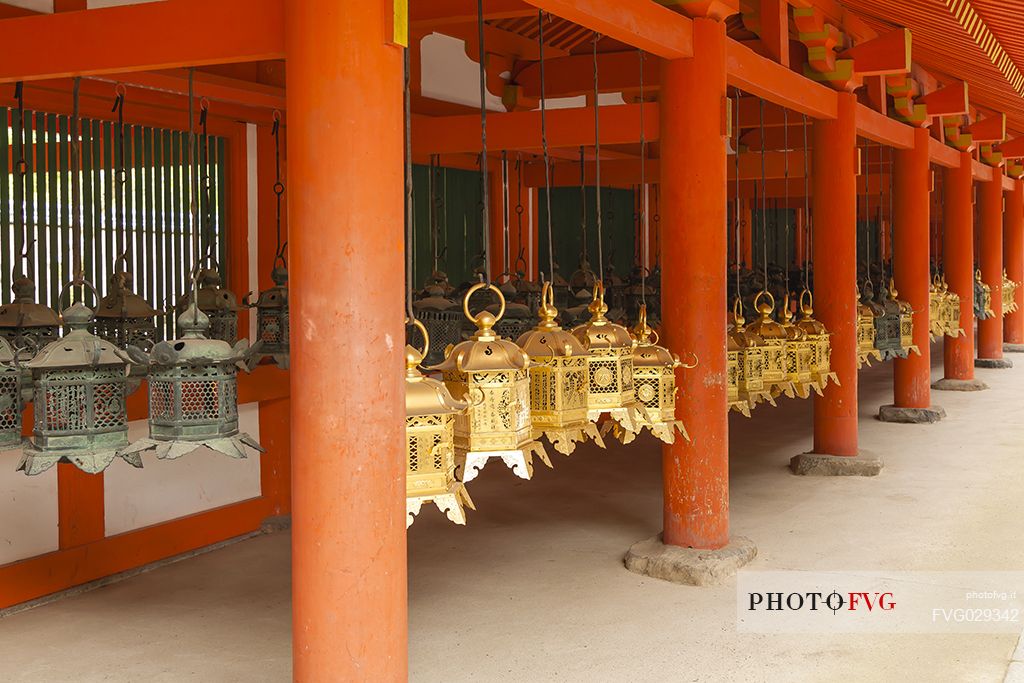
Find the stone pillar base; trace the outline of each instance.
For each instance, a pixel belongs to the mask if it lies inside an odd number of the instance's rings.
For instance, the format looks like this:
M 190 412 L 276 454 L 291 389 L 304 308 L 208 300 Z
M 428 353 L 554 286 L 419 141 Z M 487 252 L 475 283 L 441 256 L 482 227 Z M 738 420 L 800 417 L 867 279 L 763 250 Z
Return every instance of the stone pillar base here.
M 291 526 L 291 515 L 278 515 L 266 517 L 261 523 L 260 531 L 267 534 L 281 532 L 290 530 Z
M 946 411 L 940 406 L 932 406 L 925 408 L 905 408 L 892 405 L 880 406 L 878 419 L 884 422 L 910 424 L 928 424 L 937 422 L 946 417 Z
M 883 468 L 883 462 L 878 458 L 863 451 L 857 456 L 839 456 L 811 453 L 800 454 L 791 458 L 790 467 L 794 474 L 804 476 L 877 476 Z
M 944 378 L 932 384 L 931 388 L 934 390 L 947 391 L 957 391 L 966 392 L 987 390 L 989 388 L 986 383 L 978 379 L 964 379 Z
M 1008 369 L 1013 367 L 1013 363 L 1011 360 L 1003 358 L 997 359 L 987 359 L 977 358 L 975 361 L 975 368 L 998 369 Z
M 1003 343 L 1003 351 L 1010 353 L 1024 353 L 1024 344 L 1008 343 Z
M 686 548 L 664 544 L 662 534 L 636 543 L 630 547 L 624 558 L 625 567 L 632 572 L 679 584 L 696 586 L 719 585 L 735 575 L 738 569 L 756 558 L 757 548 L 750 539 L 739 536 L 733 537 L 727 546 L 713 550 Z

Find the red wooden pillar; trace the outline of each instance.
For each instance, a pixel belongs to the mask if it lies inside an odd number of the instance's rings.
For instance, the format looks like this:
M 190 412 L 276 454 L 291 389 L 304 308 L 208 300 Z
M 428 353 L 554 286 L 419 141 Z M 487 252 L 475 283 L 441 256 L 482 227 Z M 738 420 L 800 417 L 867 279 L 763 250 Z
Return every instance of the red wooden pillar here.
M 726 388 L 726 329 L 725 325 L 727 250 L 726 225 L 727 195 L 726 142 L 723 111 L 726 88 L 724 24 L 704 18 L 694 19 L 694 58 L 662 62 L 661 91 L 661 199 L 664 344 L 682 356 L 693 352 L 701 360 L 697 368 L 678 373 L 679 393 L 687 399 L 677 402 L 677 417 L 692 427 L 693 442 L 680 439 L 663 449 L 664 505 L 664 544 L 715 550 L 729 542 L 728 497 L 728 430 Z
M 858 160 L 856 142 L 856 97 L 848 93 L 838 93 L 838 118 L 814 121 L 812 163 L 814 171 L 812 204 L 814 233 L 813 237 L 815 313 L 831 332 L 831 364 L 841 383 L 828 385 L 822 397 L 816 396 L 814 406 L 814 453 L 854 457 L 858 452 L 858 392 L 856 316 L 856 217 Z
M 978 322 L 978 359 L 1001 359 L 1003 339 L 1002 294 L 1003 238 L 1003 209 L 1002 168 L 992 168 L 992 180 L 982 183 L 981 196 L 980 250 L 979 260 L 983 281 L 991 286 L 993 317 Z
M 292 340 L 291 355 L 293 527 L 292 538 L 293 656 L 296 681 L 397 680 L 407 679 L 407 609 L 403 358 L 404 328 L 402 48 L 389 44 L 391 2 L 340 3 L 335 0 L 307 0 L 286 3 L 287 79 Z
M 943 230 L 944 249 L 943 271 L 950 290 L 960 296 L 960 325 L 967 335 L 955 338 L 948 336 L 944 337 L 944 378 L 951 380 L 974 380 L 974 370 L 974 226 L 972 157 L 969 152 L 961 152 L 959 167 L 945 169 L 944 187 Z
M 1004 218 L 1004 263 L 1009 279 L 1018 283 L 1024 282 L 1024 181 L 1017 179 L 1014 183 L 1013 190 L 1006 195 L 1006 208 Z M 1004 321 L 1004 342 L 1011 344 L 1024 344 L 1024 310 L 1021 310 L 1024 299 L 1024 287 L 1018 287 L 1016 294 L 1017 311 L 1009 314 Z
M 909 303 L 915 311 L 913 341 L 920 351 L 920 355 L 911 354 L 908 358 L 894 360 L 894 398 L 896 408 L 929 408 L 931 401 L 929 321 L 930 255 L 929 243 L 930 239 L 930 180 L 929 135 L 926 128 L 914 128 L 914 148 L 896 151 L 894 169 L 894 235 L 893 239 L 895 283 L 901 298 Z

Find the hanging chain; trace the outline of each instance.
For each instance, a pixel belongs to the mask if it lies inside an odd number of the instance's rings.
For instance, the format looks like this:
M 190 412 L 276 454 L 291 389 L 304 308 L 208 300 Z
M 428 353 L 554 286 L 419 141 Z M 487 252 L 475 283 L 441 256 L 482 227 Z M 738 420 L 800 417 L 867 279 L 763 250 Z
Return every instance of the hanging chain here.
M 551 205 L 551 168 L 546 125 L 545 61 L 544 54 L 544 18 L 543 11 L 538 11 L 538 36 L 540 75 L 540 101 L 542 145 L 545 173 L 546 220 L 549 264 L 549 280 L 553 285 L 554 269 Z
M 203 209 L 204 219 L 202 228 L 202 235 L 207 241 L 207 253 L 212 254 L 217 253 L 215 248 L 216 242 L 214 228 L 212 190 L 212 185 L 210 175 L 210 162 L 208 124 L 209 101 L 205 97 L 200 100 L 200 125 L 201 129 L 200 160 L 201 183 L 203 190 Z
M 188 156 L 190 187 L 190 236 L 194 262 L 192 268 L 199 268 L 199 261 L 200 247 L 196 228 L 198 221 L 198 203 L 199 191 L 197 170 L 195 166 L 195 148 L 196 144 L 194 107 L 195 103 L 194 88 L 194 69 L 190 67 L 188 80 L 189 98 L 188 104 L 189 124 L 188 139 L 189 143 Z
M 503 273 L 511 274 L 510 251 L 510 224 L 509 220 L 510 208 L 510 182 L 508 170 L 508 160 L 507 151 L 503 150 L 501 156 L 502 198 L 502 219 L 503 241 Z
M 598 270 L 600 282 L 604 284 L 603 269 L 603 242 L 601 196 L 601 174 L 600 119 L 598 54 L 597 47 L 601 35 L 595 32 L 593 38 L 594 100 L 595 146 L 596 221 L 597 237 Z
M 404 119 L 404 157 L 405 228 L 406 286 L 406 313 L 410 324 L 415 317 L 412 301 L 413 297 L 413 199 L 411 113 L 411 77 L 410 48 L 406 47 L 404 51 L 404 78 L 403 97 Z
M 515 212 L 517 221 L 517 242 L 518 246 L 516 264 L 516 268 L 520 269 L 520 262 L 522 265 L 522 270 L 516 272 L 521 272 L 523 277 L 527 279 L 530 275 L 529 270 L 529 265 L 524 256 L 525 250 L 523 246 L 523 216 L 525 209 L 522 202 L 522 177 L 523 169 L 522 156 L 521 152 L 517 152 L 515 165 L 517 189 Z
M 72 266 L 72 281 L 76 284 L 83 284 L 85 280 L 85 275 L 82 257 L 82 241 L 80 232 L 79 213 L 81 201 L 79 122 L 80 89 L 81 77 L 75 77 L 73 83 L 73 107 L 70 125 L 71 182 L 71 220 L 73 261 Z
M 893 202 L 894 180 L 894 171 L 893 167 L 894 163 L 892 148 L 890 146 L 888 154 L 890 166 L 889 179 L 889 209 L 890 223 L 888 231 L 889 237 L 889 249 L 892 255 L 890 260 L 892 265 L 895 254 L 894 241 L 894 221 Z
M 16 234 L 15 253 L 21 255 L 26 263 L 26 276 L 31 278 L 35 274 L 30 272 L 31 268 L 31 260 L 28 253 L 29 245 L 31 241 L 27 216 L 27 204 L 25 197 L 26 178 L 28 165 L 25 156 L 25 150 L 27 142 L 27 128 L 25 124 L 24 97 L 24 83 L 19 81 L 15 88 L 15 97 L 18 103 L 19 126 L 18 137 L 20 148 L 20 157 L 16 163 L 17 173 L 15 187 L 21 198 L 20 207 L 22 230 L 22 234 Z
M 116 164 L 115 174 L 120 205 L 120 240 L 118 244 L 118 232 L 114 232 L 116 246 L 114 251 L 121 252 L 123 246 L 125 254 L 128 250 L 127 200 L 126 191 L 127 175 L 125 157 L 125 133 L 124 112 L 126 93 L 126 87 L 122 84 L 118 84 L 115 89 L 115 100 L 112 111 L 118 114 L 118 135 L 119 143 Z
M 808 116 L 803 114 L 804 162 L 804 238 L 803 242 L 804 260 L 803 267 L 804 289 L 810 291 L 810 278 L 809 273 L 811 261 L 810 255 L 811 249 L 811 224 L 812 220 L 810 209 L 809 161 L 808 156 L 809 152 L 808 135 Z
M 882 276 L 882 281 L 881 285 L 884 287 L 888 278 L 886 278 L 886 264 L 885 253 L 887 244 L 891 249 L 891 244 L 888 239 L 888 231 L 884 222 L 884 190 L 881 176 L 882 172 L 882 147 L 879 143 L 878 154 L 879 176 L 878 201 L 879 199 L 878 213 L 878 227 L 880 235 L 878 240 L 879 258 L 881 266 Z M 893 273 L 890 263 L 889 273 Z M 890 170 L 890 182 L 892 178 L 892 175 Z M 890 214 L 890 223 L 893 218 Z
M 477 0 L 478 20 L 479 76 L 480 113 L 481 117 L 481 149 L 480 166 L 482 189 L 482 235 L 483 273 L 485 282 L 490 283 L 491 279 L 490 257 L 488 169 L 487 144 L 486 72 L 485 66 L 486 56 L 484 33 L 484 23 L 483 0 Z
M 642 232 L 641 252 L 642 256 L 641 273 L 641 304 L 646 307 L 646 267 L 649 257 L 648 251 L 649 229 L 647 222 L 647 213 L 645 203 L 647 194 L 646 173 L 646 154 L 647 144 L 645 134 L 644 103 L 644 62 L 645 56 L 643 50 L 638 49 L 640 69 L 639 93 L 640 97 L 640 137 L 641 173 L 640 221 Z
M 285 188 L 282 180 L 281 167 L 281 155 L 280 134 L 281 112 L 276 109 L 273 114 L 273 124 L 272 133 L 275 143 L 275 183 L 273 188 L 276 198 L 276 240 L 275 263 L 279 259 L 285 263 L 284 253 L 287 243 L 282 244 L 281 238 L 282 198 Z
M 589 262 L 589 256 L 587 228 L 587 207 L 585 181 L 585 166 L 584 145 L 579 146 L 579 169 L 580 191 L 581 215 L 580 223 L 581 241 L 581 261 Z
M 760 222 L 762 241 L 762 248 L 763 286 L 767 291 L 768 285 L 767 254 L 767 221 L 766 176 L 766 152 L 765 129 L 765 101 L 761 98 L 760 104 L 761 161 L 761 213 Z
M 790 150 L 788 140 L 788 109 L 783 107 L 784 149 L 785 147 L 784 166 L 784 193 L 785 201 L 784 205 L 785 217 L 784 239 L 785 257 L 785 273 L 786 293 L 790 294 L 790 257 L 789 253 L 790 245 L 789 200 L 789 168 Z
M 734 245 L 736 253 L 736 295 L 740 298 L 741 268 L 746 265 L 743 259 L 744 255 L 741 242 L 742 201 L 740 163 L 741 126 L 740 121 L 740 94 L 738 88 L 735 93 L 736 125 L 736 140 L 734 154 L 736 191 L 735 214 L 735 232 Z

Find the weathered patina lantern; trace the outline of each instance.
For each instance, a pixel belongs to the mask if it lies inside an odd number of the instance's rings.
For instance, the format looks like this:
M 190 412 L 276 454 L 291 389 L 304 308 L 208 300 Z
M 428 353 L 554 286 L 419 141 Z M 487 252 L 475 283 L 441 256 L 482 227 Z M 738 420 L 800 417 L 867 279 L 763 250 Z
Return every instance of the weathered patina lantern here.
M 517 339 L 531 329 L 537 321 L 527 304 L 513 300 L 517 293 L 515 286 L 509 281 L 500 287 L 505 303 L 505 314 L 495 324 L 494 329 L 499 336 L 512 340 Z M 497 313 L 500 306 L 500 302 L 494 302 L 487 307 L 492 314 Z
M 990 285 L 982 280 L 982 274 L 980 269 L 975 271 L 974 300 L 975 316 L 977 320 L 987 320 L 995 315 L 992 309 L 992 295 Z
M 804 334 L 806 340 L 813 345 L 814 351 L 810 368 L 810 372 L 817 390 L 820 395 L 830 381 L 838 385 L 839 381 L 837 376 L 831 369 L 831 353 L 830 334 L 824 324 L 814 318 L 813 295 L 809 289 L 804 289 L 801 294 L 799 305 L 801 316 L 796 325 Z
M 160 342 L 147 354 L 136 346 L 129 349 L 131 359 L 147 368 L 149 400 L 149 436 L 133 443 L 120 451 L 121 456 L 139 458 L 142 451 L 154 450 L 159 459 L 176 459 L 205 447 L 233 458 L 246 458 L 246 447 L 260 451 L 264 450 L 250 435 L 239 431 L 237 399 L 237 367 L 248 370 L 247 362 L 253 354 L 246 340 L 239 341 L 233 347 L 223 340 L 209 339 L 204 336 L 211 324 L 208 316 L 191 304 L 176 320 L 181 336 L 175 340 Z
M 876 330 L 875 337 L 875 347 L 881 355 L 881 360 L 885 361 L 895 358 L 906 358 L 908 350 L 903 348 L 901 336 L 901 308 L 898 302 L 891 296 L 891 290 L 881 285 L 878 293 L 868 304 L 875 314 L 874 322 Z
M 730 346 L 735 345 L 737 349 L 738 370 L 737 374 L 738 400 L 746 403 L 749 409 L 755 408 L 758 403 L 767 402 L 774 406 L 776 401 L 763 380 L 764 366 L 764 341 L 745 326 L 745 320 L 742 314 L 742 301 L 736 297 L 733 307 L 733 317 L 727 331 L 730 341 Z
M 424 339 L 424 352 L 419 351 L 407 344 L 405 354 L 406 365 L 405 382 L 407 467 L 406 478 L 406 493 L 407 529 L 414 521 L 424 503 L 432 503 L 454 523 L 463 525 L 467 522 L 464 506 L 476 509 L 464 485 L 456 477 L 454 442 L 454 430 L 455 416 L 465 411 L 467 404 L 455 400 L 442 382 L 425 376 L 418 369 L 429 349 L 429 335 L 421 322 L 415 320 L 411 323 L 418 328 Z
M 873 288 L 868 281 L 863 292 L 855 285 L 858 299 L 858 316 L 857 320 L 858 356 L 857 365 L 858 369 L 866 365 L 870 366 L 872 357 L 881 361 L 881 354 L 875 346 L 876 336 L 875 320 L 877 310 L 872 307 L 873 301 Z
M 14 349 L 26 348 L 34 352 L 59 337 L 60 321 L 56 312 L 46 306 L 35 301 L 35 283 L 31 278 L 20 274 L 14 274 L 12 286 L 14 297 L 12 302 L 0 307 L 0 336 L 7 340 Z
M 59 462 L 68 462 L 89 473 L 97 473 L 107 468 L 127 443 L 126 387 L 127 367 L 115 346 L 87 331 L 94 319 L 93 310 L 78 301 L 63 312 L 63 321 L 69 331 L 64 337 L 48 344 L 24 366 L 32 372 L 34 387 L 34 426 L 32 436 L 26 443 L 18 469 L 29 475 L 39 474 Z M 138 455 L 127 454 L 120 456 L 136 467 L 143 466 Z
M 279 255 L 270 275 L 275 286 L 260 293 L 256 303 L 251 305 L 245 300 L 245 305 L 256 308 L 257 314 L 257 338 L 261 344 L 259 351 L 261 357 L 271 357 L 280 368 L 288 369 L 290 362 L 290 341 L 288 287 L 287 288 L 288 276 L 287 266 L 283 257 Z
M 209 338 L 223 341 L 233 345 L 238 339 L 238 314 L 239 308 L 237 299 L 233 293 L 222 287 L 222 279 L 217 265 L 214 261 L 212 267 L 199 270 L 197 277 L 199 288 L 195 297 L 200 311 L 207 315 L 210 321 Z M 179 301 L 178 308 L 179 316 L 186 311 L 193 299 L 189 293 Z M 184 333 L 179 330 L 179 337 Z
M 636 434 L 639 430 L 638 420 L 640 416 L 634 390 L 633 379 L 632 354 L 635 343 L 625 327 L 611 322 L 605 316 L 608 308 L 604 301 L 603 282 L 597 281 L 594 285 L 591 303 L 588 308 L 591 316 L 589 321 L 572 329 L 572 333 L 582 344 L 587 351 L 587 395 L 588 417 L 595 422 L 603 415 L 609 415 L 621 429 Z
M 516 344 L 525 351 L 530 359 L 530 404 L 534 438 L 539 439 L 543 434 L 556 450 L 567 455 L 574 451 L 577 443 L 589 437 L 604 448 L 604 443 L 595 425 L 588 417 L 587 394 L 587 351 L 576 337 L 561 328 L 556 321 L 558 310 L 554 307 L 553 288 L 546 281 L 542 288 L 541 304 L 539 309 L 540 321 L 534 329 L 521 335 Z
M 763 372 L 762 377 L 765 387 L 775 398 L 783 394 L 791 398 L 796 394 L 787 372 L 787 334 L 783 326 L 773 319 L 775 304 L 774 296 L 766 290 L 762 290 L 755 297 L 754 306 L 760 317 L 747 327 L 747 331 L 762 339 L 763 361 Z
M 100 301 L 96 311 L 94 331 L 97 336 L 110 342 L 120 349 L 127 349 L 130 345 L 149 347 L 156 342 L 156 324 L 155 319 L 160 313 L 146 302 L 143 298 L 132 291 L 132 275 L 124 268 L 118 268 L 115 263 L 115 271 L 109 279 L 109 289 L 107 295 Z M 126 263 L 126 256 L 118 258 L 118 263 Z
M 804 329 L 795 323 L 793 314 L 790 308 L 790 296 L 788 292 L 784 296 L 783 305 L 780 311 L 780 324 L 786 334 L 786 376 L 798 398 L 808 398 L 812 389 L 816 394 L 822 395 L 821 387 L 816 376 L 813 371 L 817 349 L 815 340 L 809 338 Z
M 444 286 L 436 283 L 425 288 L 422 298 L 416 300 L 412 303 L 415 318 L 424 326 L 430 339 L 434 340 L 434 344 L 430 346 L 425 361 L 425 365 L 435 365 L 444 360 L 444 352 L 447 347 L 459 343 L 462 339 L 462 326 L 463 316 L 457 303 L 446 297 Z
M 0 450 L 16 446 L 21 443 L 22 415 L 21 379 L 22 374 L 16 366 L 14 352 L 8 341 L 0 336 Z
M 682 422 L 676 418 L 675 412 L 677 388 L 675 374 L 676 368 L 683 367 L 690 369 L 696 367 L 696 362 L 692 365 L 685 365 L 666 348 L 658 345 L 658 334 L 648 326 L 646 306 L 642 304 L 637 324 L 632 331 L 636 345 L 633 350 L 633 384 L 636 398 L 641 407 L 638 427 L 649 429 L 654 436 L 665 443 L 671 444 L 675 442 L 677 430 L 688 442 L 690 438 Z M 635 439 L 635 433 L 623 430 L 615 424 L 612 431 L 625 445 Z
M 904 358 L 908 357 L 911 352 L 920 355 L 920 349 L 915 345 L 913 340 L 914 322 L 913 323 L 914 310 L 909 302 L 899 299 L 899 294 L 895 284 L 894 279 L 890 278 L 889 285 L 889 298 L 897 303 L 899 311 L 899 330 L 901 350 L 899 357 Z
M 530 411 L 529 356 L 515 344 L 498 336 L 493 329 L 504 313 L 504 298 L 496 286 L 478 282 L 468 290 L 463 300 L 463 314 L 478 328 L 472 338 L 449 349 L 443 362 L 434 369 L 441 370 L 446 386 L 456 400 L 469 402 L 467 410 L 456 415 L 454 439 L 457 465 L 461 468 L 461 481 L 468 482 L 475 478 L 491 459 L 500 459 L 518 476 L 525 479 L 532 478 L 534 454 L 551 468 L 550 461 L 542 445 L 534 439 Z M 496 316 L 485 309 L 474 318 L 468 308 L 469 298 L 476 292 L 486 287 L 498 295 L 501 306 Z

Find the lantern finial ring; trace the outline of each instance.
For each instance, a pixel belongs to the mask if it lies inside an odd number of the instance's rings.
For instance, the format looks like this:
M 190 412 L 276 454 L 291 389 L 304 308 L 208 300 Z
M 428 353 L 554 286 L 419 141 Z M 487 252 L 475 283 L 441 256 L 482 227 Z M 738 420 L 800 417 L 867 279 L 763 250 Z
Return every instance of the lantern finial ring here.
M 427 357 L 430 347 L 430 342 L 428 333 L 426 327 L 419 319 L 407 317 L 405 323 L 411 325 L 419 330 L 423 338 L 424 342 L 423 349 L 421 353 L 420 360 Z
M 484 289 L 488 289 L 494 292 L 498 297 L 500 306 L 498 312 L 494 315 L 494 319 L 492 325 L 501 319 L 504 315 L 506 307 L 506 302 L 504 296 L 498 287 L 490 283 L 481 282 L 472 286 L 466 293 L 463 300 L 463 311 L 465 315 L 473 324 L 477 324 L 478 317 L 472 315 L 469 309 L 469 302 L 472 295 L 478 291 Z

